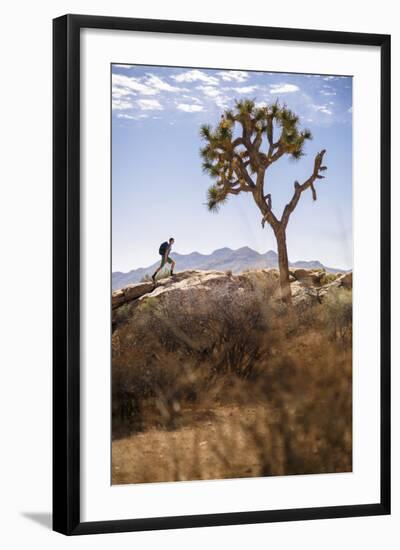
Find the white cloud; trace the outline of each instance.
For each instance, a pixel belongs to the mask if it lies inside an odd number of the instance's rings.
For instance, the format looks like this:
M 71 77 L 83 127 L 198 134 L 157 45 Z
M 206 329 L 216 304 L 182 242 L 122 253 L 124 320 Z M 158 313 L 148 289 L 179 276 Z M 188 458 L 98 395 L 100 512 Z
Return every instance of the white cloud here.
M 204 95 L 213 100 L 219 108 L 224 109 L 228 107 L 229 97 L 226 95 L 224 95 L 220 88 L 217 88 L 213 86 L 199 86 L 196 88 L 202 91 Z
M 319 105 L 311 104 L 311 106 L 314 110 L 328 115 L 332 115 L 332 111 L 329 109 L 328 109 L 327 105 Z
M 196 97 L 188 95 L 182 95 L 182 99 L 190 100 L 193 103 L 201 104 L 201 101 Z
M 154 95 L 158 93 L 158 90 L 147 85 L 142 83 L 139 79 L 133 77 L 129 77 L 125 75 L 113 74 L 112 77 L 113 91 L 123 90 L 132 94 L 139 93 L 143 95 Z
M 197 69 L 192 70 L 180 73 L 177 75 L 170 76 L 177 82 L 191 82 L 200 81 L 204 82 L 208 84 L 217 84 L 220 82 L 217 78 L 210 76 L 203 72 Z
M 233 81 L 241 83 L 247 80 L 248 78 L 248 73 L 244 71 L 235 71 L 231 70 L 233 71 L 221 71 L 217 73 L 224 81 Z
M 126 98 L 133 95 L 131 91 L 127 89 L 123 88 L 118 88 L 120 87 L 113 86 L 112 89 L 112 95 L 113 99 L 117 99 Z
M 190 112 L 195 112 L 204 111 L 203 106 L 194 104 L 184 104 L 182 103 L 177 105 L 177 108 L 182 111 L 192 113 Z
M 256 108 L 263 108 L 268 106 L 267 102 L 263 101 L 259 102 L 256 102 L 255 105 Z
M 174 92 L 179 92 L 187 89 L 172 86 L 157 76 L 152 74 L 148 74 L 146 80 L 146 85 L 161 91 Z
M 215 102 L 218 107 L 222 109 L 226 109 L 228 107 L 229 103 L 229 97 L 222 95 L 220 95 L 215 98 Z
M 332 86 L 328 84 L 324 84 L 323 83 L 322 88 L 320 91 L 321 94 L 327 96 L 333 96 L 337 95 L 336 92 Z
M 112 74 L 112 108 L 115 110 L 127 110 L 133 108 L 133 98 L 136 96 L 153 96 L 167 93 L 169 92 L 174 93 L 188 90 L 187 89 L 173 86 L 159 77 L 149 72 L 145 77 L 140 77 L 136 78 L 120 74 Z M 136 106 L 141 110 L 163 110 L 163 107 L 157 99 L 146 99 L 142 97 L 136 101 Z
M 198 86 L 197 89 L 201 90 L 205 95 L 209 97 L 214 98 L 220 95 L 221 95 L 221 90 L 212 86 Z
M 117 98 L 113 98 L 112 103 L 112 109 L 115 110 L 122 110 L 131 109 L 133 106 L 132 102 L 124 100 Z
M 270 87 L 270 93 L 274 94 L 281 93 L 290 93 L 299 91 L 299 87 L 293 84 L 283 83 L 281 84 L 272 84 Z
M 133 120 L 137 120 L 141 119 L 148 118 L 148 115 L 144 114 L 132 115 L 131 114 L 119 113 L 118 115 L 117 113 L 117 118 Z
M 236 91 L 236 92 L 245 94 L 247 93 L 251 93 L 257 89 L 259 87 L 255 85 L 252 86 L 248 86 L 232 88 L 232 90 Z
M 140 99 L 136 102 L 140 110 L 163 110 L 163 107 L 158 100 L 154 99 Z

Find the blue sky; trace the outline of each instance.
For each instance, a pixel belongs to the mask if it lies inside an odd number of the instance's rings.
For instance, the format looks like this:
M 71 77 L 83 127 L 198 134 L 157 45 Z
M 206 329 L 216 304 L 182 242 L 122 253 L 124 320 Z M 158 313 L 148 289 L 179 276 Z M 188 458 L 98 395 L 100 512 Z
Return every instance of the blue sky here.
M 276 250 L 275 238 L 269 226 L 261 227 L 261 215 L 248 193 L 230 198 L 217 214 L 208 212 L 205 203 L 207 189 L 212 182 L 201 166 L 199 129 L 202 123 L 216 124 L 225 108 L 233 107 L 235 99 L 251 98 L 261 105 L 279 100 L 299 115 L 301 126 L 311 128 L 313 139 L 307 142 L 304 157 L 298 161 L 281 159 L 266 172 L 265 192 L 272 195 L 273 209 L 279 217 L 287 201 L 292 197 L 294 179 L 303 182 L 311 174 L 315 155 L 324 147 L 327 151 L 324 164 L 328 167 L 325 179 L 316 182 L 318 200 L 313 202 L 310 190 L 305 192 L 290 219 L 287 231 L 289 260 L 319 260 L 330 267 L 352 268 L 352 77 L 202 69 L 125 65 L 113 64 L 112 69 L 112 271 L 124 271 L 147 266 L 158 260 L 158 245 L 172 235 L 175 239 L 174 251 L 184 254 L 196 251 L 206 254 L 225 246 L 235 249 L 245 245 L 259 251 Z

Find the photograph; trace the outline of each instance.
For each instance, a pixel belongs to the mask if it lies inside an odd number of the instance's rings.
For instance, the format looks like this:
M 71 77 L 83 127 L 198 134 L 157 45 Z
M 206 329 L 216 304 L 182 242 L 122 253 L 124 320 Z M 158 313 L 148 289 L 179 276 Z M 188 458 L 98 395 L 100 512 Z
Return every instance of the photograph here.
M 110 66 L 111 166 L 111 335 L 111 485 L 340 473 L 353 471 L 353 439 L 352 435 L 353 283 L 353 84 L 351 75 L 286 73 L 224 68 L 139 65 L 116 59 Z

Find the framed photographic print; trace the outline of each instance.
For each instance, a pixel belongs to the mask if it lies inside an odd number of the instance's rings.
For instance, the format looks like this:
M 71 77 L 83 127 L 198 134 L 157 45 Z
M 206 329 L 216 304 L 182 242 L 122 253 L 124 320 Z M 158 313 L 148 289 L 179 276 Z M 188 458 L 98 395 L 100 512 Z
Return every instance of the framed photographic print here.
M 67 535 L 390 514 L 390 36 L 384 35 L 74 15 L 54 19 L 54 198 L 53 529 Z

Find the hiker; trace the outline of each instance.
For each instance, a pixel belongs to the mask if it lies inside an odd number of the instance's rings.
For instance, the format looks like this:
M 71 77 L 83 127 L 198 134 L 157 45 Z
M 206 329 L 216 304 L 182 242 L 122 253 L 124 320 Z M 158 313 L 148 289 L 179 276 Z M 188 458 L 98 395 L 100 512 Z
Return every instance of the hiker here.
M 174 242 L 174 238 L 169 238 L 169 242 L 165 242 L 161 244 L 159 249 L 159 253 L 162 257 L 160 265 L 156 270 L 152 276 L 153 281 L 155 284 L 155 279 L 157 274 L 163 267 L 167 263 L 171 264 L 171 268 L 170 273 L 172 277 L 175 266 L 175 263 L 169 256 L 172 246 Z

